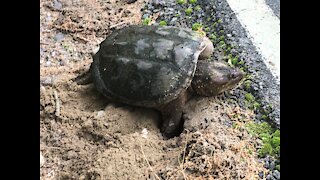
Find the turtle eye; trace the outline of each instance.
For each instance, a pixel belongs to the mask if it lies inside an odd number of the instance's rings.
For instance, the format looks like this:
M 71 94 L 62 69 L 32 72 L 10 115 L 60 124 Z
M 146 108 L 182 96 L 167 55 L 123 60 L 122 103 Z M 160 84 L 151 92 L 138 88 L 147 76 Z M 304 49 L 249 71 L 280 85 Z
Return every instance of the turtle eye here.
M 240 71 L 235 71 L 231 72 L 229 76 L 231 79 L 235 79 L 243 77 L 243 73 Z
M 238 73 L 236 72 L 231 72 L 229 75 L 230 78 L 233 79 L 237 77 L 238 77 Z

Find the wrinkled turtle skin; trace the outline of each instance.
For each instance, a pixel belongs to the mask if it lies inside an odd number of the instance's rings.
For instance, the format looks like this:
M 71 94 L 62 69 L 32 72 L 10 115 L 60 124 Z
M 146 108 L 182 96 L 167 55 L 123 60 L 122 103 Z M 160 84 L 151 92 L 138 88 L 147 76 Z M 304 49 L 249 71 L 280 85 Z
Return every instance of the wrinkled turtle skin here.
M 187 29 L 167 26 L 143 26 L 133 25 L 115 31 L 100 44 L 100 49 L 93 57 L 93 62 L 90 68 L 92 78 L 97 90 L 110 100 L 136 106 L 154 108 L 160 111 L 163 122 L 161 131 L 165 136 L 170 137 L 174 136 L 177 129 L 182 123 L 181 119 L 184 105 L 192 94 L 196 94 L 204 96 L 213 96 L 236 86 L 239 81 L 243 78 L 243 74 L 238 69 L 232 68 L 224 62 L 211 62 L 204 60 L 198 60 L 200 54 L 202 59 L 211 55 L 213 50 L 213 44 L 204 36 L 202 36 L 198 33 Z

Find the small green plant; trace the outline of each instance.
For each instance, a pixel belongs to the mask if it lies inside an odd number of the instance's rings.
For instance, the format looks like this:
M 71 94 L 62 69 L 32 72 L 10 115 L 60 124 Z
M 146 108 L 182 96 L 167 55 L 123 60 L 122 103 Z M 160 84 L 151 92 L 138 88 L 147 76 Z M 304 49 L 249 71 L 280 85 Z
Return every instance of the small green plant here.
M 70 49 L 70 45 L 65 43 L 64 42 L 63 47 L 65 50 L 69 50 Z
M 209 40 L 210 38 L 213 42 L 214 41 L 218 38 L 213 34 L 212 33 L 209 37 Z
M 232 48 L 229 46 L 228 46 L 226 50 L 228 52 L 230 52 Z
M 261 123 L 250 123 L 246 125 L 246 128 L 249 133 L 250 134 L 257 138 L 261 139 L 262 143 L 262 147 L 258 150 L 258 155 L 261 157 L 265 157 L 266 155 L 277 156 L 279 155 L 280 151 L 280 130 L 274 130 L 267 122 L 263 122 Z
M 279 171 L 280 173 L 280 164 L 279 164 L 275 166 L 275 169 Z
M 143 25 L 149 25 L 151 23 L 151 19 L 150 18 L 146 18 L 144 19 L 143 20 Z
M 255 101 L 255 97 L 250 93 L 246 93 L 245 95 L 245 99 L 249 102 L 254 102 Z
M 234 65 L 238 64 L 238 59 L 239 58 L 235 57 L 231 59 L 231 63 Z
M 202 28 L 202 24 L 200 23 L 194 23 L 192 26 L 192 30 L 195 31 L 197 31 L 201 29 Z
M 179 4 L 183 4 L 187 3 L 187 0 L 177 0 L 176 2 Z
M 193 4 L 197 3 L 197 0 L 189 0 L 190 5 L 191 4 Z
M 238 61 L 238 65 L 243 65 L 244 63 L 244 61 L 242 59 L 239 63 Z
M 260 108 L 261 105 L 259 105 L 261 104 L 255 101 L 252 105 L 253 109 L 257 109 Z
M 185 10 L 185 14 L 188 16 L 190 16 L 193 11 L 193 9 L 192 8 L 188 8 Z
M 250 80 L 246 80 L 244 83 L 244 87 L 246 90 L 250 90 L 251 88 L 251 81 Z
M 225 49 L 227 47 L 226 43 L 222 40 L 220 41 L 219 42 L 219 46 L 221 49 Z
M 262 148 L 258 150 L 259 155 L 260 157 L 264 157 L 268 154 L 273 156 L 279 154 L 280 150 L 280 132 L 281 131 L 277 130 L 272 134 L 262 134 L 260 135 L 262 140 L 263 144 Z
M 267 120 L 268 118 L 268 116 L 264 114 L 261 116 L 262 121 L 263 120 Z
M 160 21 L 159 24 L 161 26 L 166 26 L 167 24 L 167 22 L 165 21 Z
M 216 22 L 221 23 L 222 23 L 222 20 L 220 19 Z
M 216 27 L 218 23 L 216 22 L 215 21 L 212 25 L 212 27 Z
M 195 6 L 194 10 L 197 11 L 201 10 L 201 6 L 197 5 L 198 6 Z M 211 21 L 209 20 L 208 19 L 212 19 L 208 17 L 207 19 L 207 21 Z
M 225 36 L 223 34 L 222 37 L 221 35 L 219 39 L 223 41 L 225 40 Z
M 207 32 L 211 31 L 210 30 L 210 29 L 211 28 L 207 27 L 203 29 Z
M 237 129 L 239 125 L 238 124 L 233 122 L 232 124 L 232 128 L 235 129 Z

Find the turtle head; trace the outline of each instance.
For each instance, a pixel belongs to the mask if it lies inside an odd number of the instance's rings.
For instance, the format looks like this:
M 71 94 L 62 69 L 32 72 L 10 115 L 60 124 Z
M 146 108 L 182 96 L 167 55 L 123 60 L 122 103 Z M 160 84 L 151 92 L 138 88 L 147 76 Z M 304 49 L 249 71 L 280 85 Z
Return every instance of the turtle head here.
M 244 78 L 244 73 L 238 69 L 230 66 L 226 62 L 222 61 L 198 61 L 196 71 L 191 84 L 192 88 L 198 95 L 205 96 L 214 96 L 219 94 L 227 90 L 235 88 L 240 81 Z

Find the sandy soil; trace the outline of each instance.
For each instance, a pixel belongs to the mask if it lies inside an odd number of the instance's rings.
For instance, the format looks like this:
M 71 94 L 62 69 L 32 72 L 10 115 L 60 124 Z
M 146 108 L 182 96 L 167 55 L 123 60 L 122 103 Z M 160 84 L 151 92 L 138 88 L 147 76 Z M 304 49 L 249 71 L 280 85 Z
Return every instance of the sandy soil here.
M 66 0 L 57 1 L 41 0 L 40 5 L 41 30 L 40 57 L 40 63 L 41 69 L 40 78 L 40 179 L 252 179 L 258 177 L 258 172 L 266 172 L 262 164 L 258 162 L 257 156 L 254 148 L 257 144 L 247 133 L 241 125 L 246 121 L 250 121 L 255 114 L 249 110 L 240 108 L 234 99 L 231 92 L 217 97 L 192 99 L 187 105 L 188 119 L 185 123 L 183 132 L 180 136 L 167 140 L 163 138 L 159 130 L 159 114 L 153 110 L 112 103 L 103 98 L 94 88 L 93 84 L 83 85 L 78 85 L 73 81 L 83 73 L 87 71 L 92 61 L 91 54 L 97 51 L 99 43 L 111 33 L 114 28 L 120 28 L 129 24 L 137 24 L 141 22 L 141 15 L 140 10 L 144 4 L 142 0 L 129 4 L 122 0 L 90 0 L 86 1 Z

